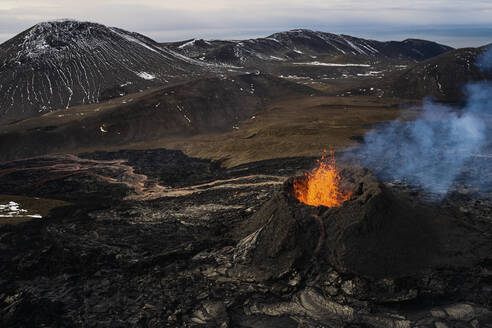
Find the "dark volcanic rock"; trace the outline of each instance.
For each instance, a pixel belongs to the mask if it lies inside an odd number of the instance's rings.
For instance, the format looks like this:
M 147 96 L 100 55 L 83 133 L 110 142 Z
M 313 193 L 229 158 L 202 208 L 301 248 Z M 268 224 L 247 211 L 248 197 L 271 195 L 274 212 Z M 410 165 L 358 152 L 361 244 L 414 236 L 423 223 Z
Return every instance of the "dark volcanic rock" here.
M 306 267 L 312 256 L 320 235 L 320 228 L 312 214 L 311 209 L 306 206 L 297 206 L 291 195 L 284 193 L 278 193 L 267 202 L 248 220 L 239 227 L 237 233 L 242 239 L 239 244 L 235 255 L 238 266 L 235 270 L 244 278 L 250 275 L 256 280 L 267 280 L 280 278 L 292 269 Z
M 249 276 L 256 280 L 279 278 L 291 271 L 302 271 L 309 267 L 310 260 L 316 260 L 320 273 L 333 267 L 341 274 L 360 277 L 374 282 L 383 279 L 414 281 L 415 289 L 429 277 L 429 272 L 445 269 L 461 272 L 465 268 L 471 268 L 484 261 L 490 261 L 490 244 L 487 235 L 478 233 L 475 227 L 466 224 L 462 214 L 446 209 L 416 201 L 408 195 L 388 188 L 366 170 L 361 168 L 352 167 L 342 170 L 344 188 L 354 191 L 352 197 L 341 206 L 332 208 L 320 207 L 316 208 L 300 203 L 292 194 L 292 179 L 285 184 L 283 190 L 274 196 L 250 219 L 242 223 L 237 232 L 242 239 L 238 246 L 237 261 L 239 274 Z M 374 291 L 378 295 L 378 288 L 366 286 L 366 298 Z M 246 263 L 250 268 L 243 268 Z
M 227 282 L 213 283 L 200 272 L 204 262 L 192 259 L 198 253 L 224 249 L 233 243 L 225 233 L 239 221 L 243 220 L 268 198 L 271 191 L 284 177 L 276 175 L 281 167 L 283 174 L 292 174 L 300 167 L 308 168 L 312 160 L 302 158 L 255 163 L 229 170 L 221 169 L 207 161 L 189 158 L 178 151 L 151 150 L 143 151 L 100 152 L 79 157 L 63 155 L 30 159 L 2 164 L 0 193 L 22 193 L 70 200 L 75 206 L 57 209 L 48 217 L 17 226 L 0 226 L 0 327 L 56 326 L 83 327 L 94 325 L 170 327 L 195 325 L 191 319 L 207 322 L 213 327 L 229 321 L 229 309 L 236 301 L 240 289 Z M 164 194 L 144 200 L 123 200 L 127 195 L 149 193 L 155 183 L 177 186 L 164 189 Z M 149 174 L 145 188 L 137 190 L 142 177 Z M 184 171 L 193 171 L 193 175 L 184 176 Z M 45 183 L 33 187 L 40 180 Z
M 448 201 L 431 205 L 423 203 L 417 193 L 403 189 L 394 189 L 380 183 L 366 170 L 347 167 L 343 172 L 343 188 L 354 191 L 354 197 L 339 208 L 316 208 L 300 204 L 290 193 L 291 179 L 282 184 L 287 178 L 312 165 L 315 159 L 298 158 L 271 160 L 224 170 L 207 161 L 189 158 L 176 151 L 149 150 L 139 151 L 101 152 L 76 156 L 41 157 L 2 164 L 0 192 L 8 192 L 8 188 L 26 193 L 69 199 L 75 205 L 56 209 L 47 217 L 16 225 L 0 226 L 0 325 L 7 327 L 51 326 L 72 327 L 103 326 L 126 327 L 346 327 L 489 327 L 492 322 L 491 206 L 490 201 L 468 194 L 455 193 Z M 21 189 L 26 185 L 51 176 L 40 188 Z M 186 170 L 194 172 L 189 178 L 183 174 Z
M 202 63 L 183 56 L 142 35 L 94 23 L 65 20 L 40 23 L 0 45 L 0 121 L 11 121 L 39 115 L 57 109 L 66 108 L 77 105 L 95 103 L 110 97 L 118 96 L 170 82 L 187 80 L 208 72 L 211 68 Z

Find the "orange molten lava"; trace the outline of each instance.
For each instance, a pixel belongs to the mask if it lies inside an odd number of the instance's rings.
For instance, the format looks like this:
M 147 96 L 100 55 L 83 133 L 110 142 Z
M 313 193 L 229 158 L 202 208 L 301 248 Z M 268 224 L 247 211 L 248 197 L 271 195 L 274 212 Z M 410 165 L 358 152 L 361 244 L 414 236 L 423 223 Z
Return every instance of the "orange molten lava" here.
M 344 193 L 340 190 L 340 180 L 341 178 L 337 169 L 334 155 L 331 151 L 329 158 L 325 155 L 318 161 L 319 165 L 310 172 L 306 172 L 304 178 L 295 179 L 293 185 L 294 196 L 301 202 L 309 205 L 316 206 L 337 207 L 350 198 L 351 194 L 350 192 Z

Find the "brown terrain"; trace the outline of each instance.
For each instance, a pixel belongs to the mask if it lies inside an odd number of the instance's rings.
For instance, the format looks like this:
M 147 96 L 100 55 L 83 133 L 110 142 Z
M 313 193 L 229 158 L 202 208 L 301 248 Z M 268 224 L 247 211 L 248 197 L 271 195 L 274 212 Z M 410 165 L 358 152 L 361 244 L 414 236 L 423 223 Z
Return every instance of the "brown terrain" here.
M 397 100 L 362 97 L 345 98 L 341 97 L 306 97 L 291 101 L 279 101 L 271 105 L 248 120 L 240 124 L 238 129 L 227 133 L 199 135 L 189 138 L 165 139 L 150 143 L 151 146 L 182 150 L 190 156 L 210 159 L 216 161 L 227 167 L 231 167 L 251 162 L 271 159 L 302 156 L 309 157 L 319 156 L 325 149 L 342 150 L 357 144 L 371 127 L 378 123 L 395 119 L 402 116 L 409 118 L 416 115 L 415 111 L 400 109 Z M 133 147 L 144 148 L 149 144 L 137 144 Z
M 231 91 L 224 89 L 218 95 L 205 86 L 187 84 L 170 88 L 152 90 L 127 96 L 96 105 L 77 106 L 66 110 L 54 112 L 6 126 L 0 143 L 1 157 L 9 159 L 53 153 L 77 153 L 104 150 L 165 148 L 182 150 L 189 156 L 210 159 L 228 167 L 250 162 L 276 158 L 302 156 L 317 156 L 326 148 L 341 149 L 356 144 L 374 124 L 399 118 L 414 117 L 419 103 L 415 101 L 402 105 L 400 99 L 365 96 L 344 97 L 331 95 L 325 91 L 331 86 L 326 83 L 324 90 L 320 91 L 278 79 L 278 83 L 284 84 L 283 91 L 272 90 L 271 86 L 257 83 L 274 79 L 269 77 L 247 75 L 228 78 L 226 82 L 235 88 Z M 250 81 L 256 83 L 256 90 L 243 98 L 236 93 L 251 87 Z M 207 98 L 196 97 L 197 88 Z M 10 147 L 14 140 L 17 147 Z

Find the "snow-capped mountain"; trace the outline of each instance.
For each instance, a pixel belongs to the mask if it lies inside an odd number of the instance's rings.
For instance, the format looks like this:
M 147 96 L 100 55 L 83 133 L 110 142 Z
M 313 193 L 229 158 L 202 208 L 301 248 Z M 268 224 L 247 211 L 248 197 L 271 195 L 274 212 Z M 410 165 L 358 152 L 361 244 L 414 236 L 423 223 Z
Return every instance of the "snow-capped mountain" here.
M 193 78 L 211 69 L 207 65 L 184 56 L 169 49 L 142 35 L 94 23 L 67 20 L 39 23 L 0 45 L 0 120 L 17 120 L 57 109 L 66 108 L 76 105 L 94 103 L 116 96 L 171 82 Z
M 291 31 L 276 33 L 264 38 L 253 39 L 238 41 L 221 41 L 189 40 L 166 45 L 187 56 L 205 61 L 229 63 L 239 65 L 256 64 L 267 61 L 279 62 L 296 60 L 311 60 L 320 56 L 345 59 L 371 60 L 377 58 L 388 58 L 415 61 L 424 60 L 451 50 L 453 48 L 433 42 L 423 40 L 409 39 L 401 42 L 395 41 L 383 42 L 358 38 L 346 35 L 341 35 L 302 29 L 291 30 Z

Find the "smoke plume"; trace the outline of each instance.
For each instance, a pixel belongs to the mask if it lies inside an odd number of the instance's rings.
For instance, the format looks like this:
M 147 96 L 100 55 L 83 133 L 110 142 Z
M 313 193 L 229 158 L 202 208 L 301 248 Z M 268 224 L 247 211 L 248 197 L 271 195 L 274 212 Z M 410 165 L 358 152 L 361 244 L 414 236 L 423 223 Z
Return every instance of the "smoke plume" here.
M 467 85 L 465 90 L 467 98 L 466 105 L 461 108 L 454 108 L 429 101 L 425 101 L 422 112 L 415 121 L 407 122 L 400 120 L 391 122 L 366 134 L 363 146 L 357 151 L 361 164 L 371 169 L 377 174 L 386 178 L 403 181 L 411 185 L 420 187 L 430 192 L 442 195 L 446 194 L 457 177 L 462 173 L 464 168 L 473 165 L 475 157 L 482 157 L 492 137 L 491 128 L 485 121 L 490 118 L 492 113 L 492 84 L 486 81 Z M 492 47 L 481 55 L 476 64 L 483 71 L 492 70 Z M 468 182 L 475 183 L 470 177 Z

